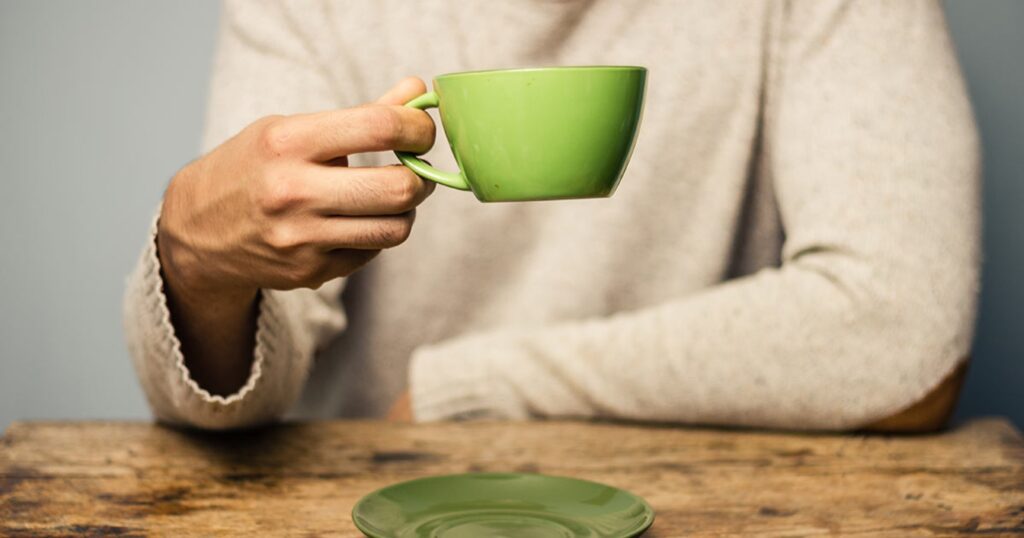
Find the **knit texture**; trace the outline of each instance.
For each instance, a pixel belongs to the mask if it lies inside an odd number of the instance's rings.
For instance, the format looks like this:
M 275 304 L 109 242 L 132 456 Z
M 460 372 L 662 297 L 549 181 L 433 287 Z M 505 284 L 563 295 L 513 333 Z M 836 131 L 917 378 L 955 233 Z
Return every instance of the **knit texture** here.
M 128 286 L 125 324 L 132 355 L 154 413 L 163 420 L 212 428 L 242 427 L 283 417 L 379 416 L 408 387 L 417 420 L 464 418 L 597 417 L 814 429 L 851 428 L 894 413 L 923 397 L 968 354 L 973 333 L 979 277 L 979 147 L 971 111 L 938 1 L 917 0 L 717 2 L 589 0 L 492 2 L 357 0 L 349 2 L 226 2 L 203 147 L 209 150 L 260 116 L 319 110 L 370 102 L 404 76 L 504 67 L 604 64 L 644 65 L 650 69 L 645 114 L 633 158 L 615 196 L 605 200 L 480 204 L 469 194 L 441 188 L 420 208 L 412 237 L 348 279 L 313 290 L 263 291 L 253 371 L 244 388 L 228 398 L 212 396 L 190 378 L 169 318 L 152 235 Z M 441 168 L 456 169 L 442 136 L 427 158 Z M 353 155 L 353 167 L 396 162 L 391 155 Z

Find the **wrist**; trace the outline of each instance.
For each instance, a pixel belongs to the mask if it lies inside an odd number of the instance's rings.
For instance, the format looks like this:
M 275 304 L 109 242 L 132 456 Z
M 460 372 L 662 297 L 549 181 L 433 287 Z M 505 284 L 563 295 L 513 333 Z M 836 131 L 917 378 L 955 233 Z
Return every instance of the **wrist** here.
M 168 253 L 167 243 L 159 230 L 158 224 L 157 243 L 157 253 L 166 294 L 172 302 L 191 311 L 204 312 L 215 315 L 229 311 L 240 311 L 247 310 L 255 300 L 258 293 L 257 288 L 230 288 L 204 284 L 200 275 L 196 275 L 196 271 L 187 269 L 183 271 L 179 264 L 175 262 L 174 256 Z
M 200 305 L 208 311 L 219 312 L 248 309 L 256 298 L 258 289 L 254 286 L 231 285 L 220 281 L 208 270 L 214 266 L 191 249 L 186 217 L 182 218 L 183 210 L 187 210 L 200 161 L 196 161 L 183 168 L 172 180 L 165 194 L 156 228 L 156 251 L 166 291 L 181 306 Z

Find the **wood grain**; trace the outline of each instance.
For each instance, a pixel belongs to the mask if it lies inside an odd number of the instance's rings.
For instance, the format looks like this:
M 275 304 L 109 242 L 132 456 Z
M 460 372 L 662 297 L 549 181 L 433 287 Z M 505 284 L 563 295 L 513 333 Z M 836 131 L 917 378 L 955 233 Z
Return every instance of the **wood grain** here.
M 350 520 L 351 506 L 364 494 L 389 483 L 426 475 L 472 471 L 526 471 L 578 477 L 626 488 L 648 499 L 658 514 L 648 537 L 757 535 L 772 536 L 857 535 L 867 536 L 1024 535 L 1024 439 L 1002 419 L 973 422 L 943 434 L 924 436 L 815 435 L 572 422 L 405 424 L 339 421 L 282 425 L 258 431 L 225 434 L 179 431 L 143 423 L 14 423 L 0 441 L 0 535 L 204 536 L 226 534 L 360 537 Z

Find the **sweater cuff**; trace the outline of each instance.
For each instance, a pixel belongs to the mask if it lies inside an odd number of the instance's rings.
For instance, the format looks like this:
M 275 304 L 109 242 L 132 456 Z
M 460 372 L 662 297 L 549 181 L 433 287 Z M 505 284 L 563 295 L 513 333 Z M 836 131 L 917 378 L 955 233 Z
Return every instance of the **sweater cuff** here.
M 281 392 L 267 386 L 280 377 L 289 377 L 286 372 L 271 372 L 274 368 L 275 355 L 293 348 L 280 297 L 274 291 L 265 290 L 260 292 L 254 354 L 250 372 L 246 383 L 234 393 L 226 396 L 214 395 L 197 383 L 186 366 L 179 339 L 175 332 L 168 306 L 156 243 L 158 215 L 153 222 L 136 280 L 134 292 L 139 308 L 135 308 L 135 315 L 150 318 L 134 322 L 150 328 L 140 344 L 147 348 L 141 353 L 134 353 L 137 361 L 144 362 L 139 369 L 148 393 L 163 392 L 162 398 L 150 393 L 150 401 L 158 418 L 168 422 L 188 424 L 206 428 L 226 428 L 248 426 L 274 419 L 276 405 L 258 401 L 268 399 L 255 396 L 261 392 Z M 163 385 L 162 390 L 155 389 L 154 385 Z M 159 378 L 167 380 L 160 384 Z
M 500 365 L 507 361 L 515 360 L 509 347 L 495 346 L 493 339 L 479 336 L 473 336 L 436 345 L 419 348 L 411 358 L 409 370 L 409 387 L 414 420 L 422 422 L 444 420 L 487 419 L 529 419 L 529 412 L 511 386 L 500 374 Z

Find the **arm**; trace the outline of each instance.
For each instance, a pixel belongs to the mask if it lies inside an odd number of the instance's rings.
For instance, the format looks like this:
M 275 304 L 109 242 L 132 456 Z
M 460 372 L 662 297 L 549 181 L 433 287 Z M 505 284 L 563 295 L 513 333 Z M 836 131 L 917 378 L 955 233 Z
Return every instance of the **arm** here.
M 972 117 L 938 4 L 930 1 L 880 2 L 792 2 L 776 21 L 767 88 L 761 173 L 771 174 L 787 237 L 781 265 L 655 307 L 541 329 L 476 334 L 416 351 L 409 376 L 414 414 L 420 420 L 465 416 L 585 416 L 808 429 L 855 429 L 902 412 L 937 388 L 967 354 L 972 336 L 978 280 L 979 217 L 977 144 Z
M 404 167 L 348 168 L 348 154 L 388 150 L 425 151 L 432 144 L 435 128 L 426 114 L 396 105 L 425 90 L 421 81 L 406 80 L 375 105 L 316 113 L 264 116 L 267 112 L 287 113 L 329 106 L 331 92 L 300 38 L 291 33 L 276 5 L 226 5 L 212 93 L 206 145 L 216 147 L 177 174 L 169 185 L 153 234 L 126 292 L 125 323 L 129 346 L 146 395 L 159 420 L 212 428 L 242 427 L 272 420 L 283 414 L 298 396 L 315 349 L 344 326 L 339 300 L 341 280 L 384 249 L 402 243 L 409 233 L 416 207 L 433 189 Z
M 240 290 L 233 301 L 230 297 L 207 310 L 201 293 L 190 294 L 173 278 L 165 282 L 168 248 L 158 248 L 159 224 L 167 222 L 159 215 L 152 225 L 143 253 L 129 280 L 125 295 L 124 324 L 130 354 L 153 413 L 160 421 L 211 428 L 239 427 L 265 422 L 281 415 L 298 396 L 313 353 L 320 341 L 343 329 L 346 322 L 338 300 L 342 282 L 334 282 L 318 290 L 266 291 L 257 296 L 254 290 Z M 327 108 L 336 100 L 327 84 L 305 57 L 302 43 L 279 22 L 281 17 L 267 12 L 277 9 L 269 3 L 255 9 L 224 1 L 203 139 L 203 152 L 209 152 L 260 117 L 276 113 L 288 113 Z M 169 190 L 180 184 L 177 178 L 194 173 L 195 162 L 178 173 Z M 198 360 L 202 357 L 220 357 L 222 361 Z M 282 89 L 282 82 L 294 84 Z

